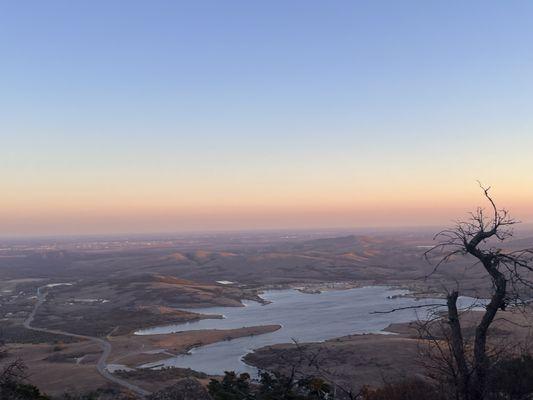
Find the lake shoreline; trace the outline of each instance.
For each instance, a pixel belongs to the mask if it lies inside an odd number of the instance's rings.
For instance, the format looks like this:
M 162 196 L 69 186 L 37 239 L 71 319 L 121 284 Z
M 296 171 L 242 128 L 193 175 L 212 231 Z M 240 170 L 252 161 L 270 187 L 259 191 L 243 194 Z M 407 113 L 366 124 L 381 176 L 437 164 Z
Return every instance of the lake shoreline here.
M 442 299 L 414 298 L 408 290 L 387 286 L 362 286 L 354 288 L 337 290 L 329 290 L 318 293 L 310 293 L 293 288 L 263 291 L 262 296 L 269 304 L 250 302 L 245 303 L 246 307 L 213 307 L 195 310 L 200 313 L 204 312 L 225 315 L 224 319 L 196 321 L 184 324 L 162 326 L 135 332 L 140 336 L 150 336 L 167 335 L 177 332 L 198 332 L 216 329 L 237 329 L 246 326 L 280 325 L 282 328 L 274 332 L 254 337 L 245 337 L 226 342 L 220 342 L 204 345 L 196 346 L 186 355 L 179 355 L 161 361 L 160 365 L 187 368 L 213 375 L 220 375 L 227 369 L 256 374 L 257 370 L 243 362 L 243 358 L 249 353 L 266 346 L 293 342 L 293 338 L 301 342 L 322 342 L 349 335 L 364 334 L 378 334 L 383 335 L 391 324 L 408 322 L 418 319 L 423 311 L 410 309 L 388 314 L 383 312 L 394 308 L 410 306 L 423 307 L 424 303 L 433 304 Z

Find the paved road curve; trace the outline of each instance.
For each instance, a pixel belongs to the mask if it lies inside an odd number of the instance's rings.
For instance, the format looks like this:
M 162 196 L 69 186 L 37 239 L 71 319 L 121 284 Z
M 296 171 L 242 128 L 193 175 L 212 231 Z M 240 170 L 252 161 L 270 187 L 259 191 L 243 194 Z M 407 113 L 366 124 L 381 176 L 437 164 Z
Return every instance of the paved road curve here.
M 107 369 L 107 359 L 111 353 L 112 347 L 111 343 L 104 339 L 97 337 L 75 334 L 59 330 L 52 330 L 43 328 L 39 328 L 31 326 L 38 309 L 44 302 L 46 298 L 45 286 L 37 288 L 37 301 L 32 311 L 22 325 L 28 329 L 36 331 L 68 336 L 76 338 L 89 340 L 98 344 L 102 349 L 102 354 L 96 365 L 97 370 L 104 378 L 125 388 L 143 397 L 148 396 L 150 392 L 117 377 L 110 373 Z

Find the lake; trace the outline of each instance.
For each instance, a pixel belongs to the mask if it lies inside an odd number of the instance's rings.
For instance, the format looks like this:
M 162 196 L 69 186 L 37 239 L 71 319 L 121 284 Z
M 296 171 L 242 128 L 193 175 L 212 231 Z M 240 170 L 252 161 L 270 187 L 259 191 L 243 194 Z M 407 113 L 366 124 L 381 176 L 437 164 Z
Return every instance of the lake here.
M 319 294 L 310 294 L 291 289 L 266 291 L 261 297 L 272 303 L 265 305 L 251 301 L 244 302 L 245 307 L 215 307 L 187 310 L 205 314 L 216 314 L 223 315 L 224 319 L 207 319 L 183 324 L 163 326 L 141 330 L 135 333 L 141 335 L 163 334 L 184 331 L 208 329 L 231 329 L 249 326 L 280 324 L 282 328 L 275 332 L 220 342 L 193 349 L 190 353 L 143 365 L 142 367 L 167 366 L 189 368 L 209 374 L 221 374 L 228 369 L 256 375 L 257 370 L 241 361 L 244 355 L 258 348 L 275 344 L 292 342 L 294 340 L 301 342 L 318 342 L 346 335 L 372 333 L 389 334 L 383 330 L 391 323 L 401 323 L 426 318 L 428 308 L 400 310 L 393 313 L 381 314 L 373 314 L 377 311 L 386 311 L 396 308 L 438 303 L 445 304 L 445 299 L 417 299 L 403 296 L 410 293 L 406 290 L 380 286 L 369 286 L 360 288 L 326 291 Z M 471 306 L 478 300 L 466 297 L 459 297 L 458 304 L 461 309 Z

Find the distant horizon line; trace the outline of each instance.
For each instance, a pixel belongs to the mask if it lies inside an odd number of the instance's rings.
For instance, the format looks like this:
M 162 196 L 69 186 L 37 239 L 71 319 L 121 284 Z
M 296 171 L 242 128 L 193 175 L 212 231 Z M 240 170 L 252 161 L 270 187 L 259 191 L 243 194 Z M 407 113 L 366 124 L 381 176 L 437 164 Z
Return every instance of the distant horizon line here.
M 371 226 L 349 227 L 321 227 L 299 228 L 295 227 L 281 228 L 257 228 L 199 229 L 190 229 L 170 231 L 131 232 L 89 233 L 80 233 L 22 234 L 0 234 L 0 240 L 4 241 L 17 240 L 42 240 L 65 239 L 101 239 L 110 238 L 127 240 L 129 236 L 136 239 L 147 238 L 157 238 L 162 239 L 165 237 L 169 238 L 179 236 L 228 235 L 228 234 L 293 233 L 334 233 L 351 232 L 355 233 L 373 232 L 371 231 L 382 233 L 403 231 L 404 233 L 416 231 L 423 232 L 433 230 L 437 231 L 453 224 L 453 220 L 448 224 L 428 224 L 406 225 L 387 225 Z M 522 227 L 533 229 L 533 222 L 529 221 L 523 221 L 514 229 L 518 230 Z

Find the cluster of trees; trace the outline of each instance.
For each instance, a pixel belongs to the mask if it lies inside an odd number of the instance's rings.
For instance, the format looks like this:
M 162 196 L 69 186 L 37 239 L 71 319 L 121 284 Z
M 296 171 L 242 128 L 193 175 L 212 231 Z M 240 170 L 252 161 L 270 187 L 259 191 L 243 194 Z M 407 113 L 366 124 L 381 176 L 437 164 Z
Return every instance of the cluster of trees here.
M 385 385 L 379 388 L 363 387 L 358 393 L 350 395 L 343 391 L 337 393 L 334 389 L 334 384 L 316 376 L 299 379 L 271 373 L 262 373 L 259 382 L 252 383 L 249 375 L 245 373 L 238 375 L 233 372 L 227 372 L 222 380 L 211 380 L 208 387 L 209 393 L 213 400 L 340 400 L 348 399 L 353 400 L 454 400 L 460 397 L 452 382 L 443 377 L 439 380 L 410 379 Z M 488 372 L 487 386 L 483 396 L 485 400 L 533 400 L 533 357 L 527 353 L 520 356 L 504 360 L 494 364 Z
M 332 399 L 332 388 L 325 380 L 319 377 L 307 377 L 296 379 L 294 375 L 290 376 L 286 376 L 276 373 L 271 373 L 265 372 L 261 374 L 258 384 L 251 385 L 250 375 L 246 373 L 238 375 L 234 372 L 226 372 L 222 380 L 220 381 L 214 379 L 209 383 L 208 388 L 210 394 L 214 400 L 234 400 L 238 399 L 247 400 L 323 400 Z
M 344 392 L 337 393 L 334 389 L 335 383 L 331 383 L 320 377 L 313 376 L 296 379 L 295 376 L 286 376 L 275 373 L 262 373 L 259 382 L 253 382 L 247 373 L 238 375 L 233 372 L 227 372 L 221 380 L 212 379 L 208 386 L 209 397 L 202 395 L 203 391 L 199 391 L 198 397 L 192 397 L 194 390 L 183 393 L 183 390 L 164 390 L 153 398 L 169 400 L 202 400 L 210 398 L 214 400 L 391 400 L 446 400 L 457 399 L 457 394 L 451 382 L 444 379 L 440 381 L 415 379 L 387 384 L 379 388 L 363 387 L 357 394 L 349 395 Z M 501 361 L 492 366 L 489 372 L 487 388 L 484 399 L 489 400 L 533 400 L 533 358 L 530 354 L 517 357 Z M 13 361 L 4 366 L 0 373 L 0 400 L 54 400 L 39 391 L 39 389 L 26 381 L 26 367 L 19 361 Z M 98 400 L 102 398 L 102 392 L 82 395 L 65 394 L 56 400 Z M 105 393 L 105 398 L 122 399 L 117 393 L 115 398 Z

